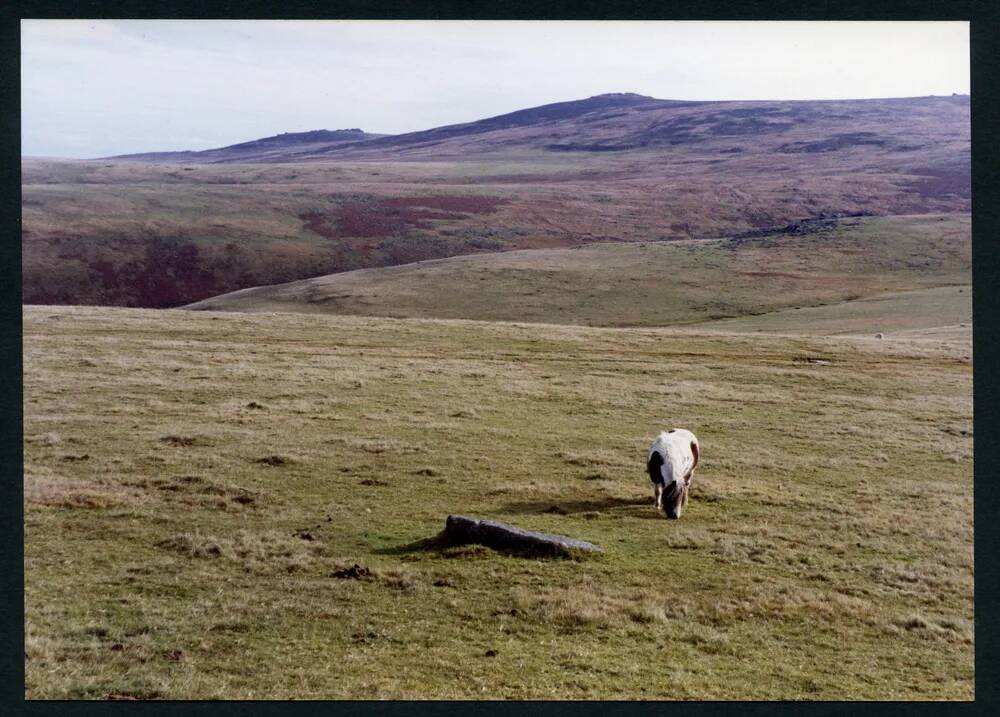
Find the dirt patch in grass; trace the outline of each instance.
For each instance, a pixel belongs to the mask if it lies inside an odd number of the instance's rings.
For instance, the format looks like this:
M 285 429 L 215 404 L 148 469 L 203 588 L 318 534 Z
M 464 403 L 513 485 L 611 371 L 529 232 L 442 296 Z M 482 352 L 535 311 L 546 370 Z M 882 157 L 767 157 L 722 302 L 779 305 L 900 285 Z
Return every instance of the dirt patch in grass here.
M 288 465 L 293 462 L 291 458 L 281 455 L 274 454 L 257 459 L 255 462 L 261 464 L 276 467 Z
M 61 456 L 61 460 L 69 462 L 86 461 L 90 459 L 89 454 L 82 454 L 78 455 L 72 454 L 68 454 Z
M 353 565 L 335 570 L 331 573 L 331 577 L 342 579 L 353 579 L 353 580 L 374 578 L 374 575 L 368 567 L 355 563 Z
M 209 445 L 204 438 L 197 436 L 188 436 L 168 435 L 160 438 L 160 442 L 164 443 L 171 446 L 180 447 L 188 447 Z
M 411 590 L 418 585 L 418 578 L 413 572 L 404 567 L 372 568 L 355 562 L 350 564 L 343 564 L 331 573 L 330 577 L 345 580 L 370 581 L 378 582 L 382 586 L 403 590 Z

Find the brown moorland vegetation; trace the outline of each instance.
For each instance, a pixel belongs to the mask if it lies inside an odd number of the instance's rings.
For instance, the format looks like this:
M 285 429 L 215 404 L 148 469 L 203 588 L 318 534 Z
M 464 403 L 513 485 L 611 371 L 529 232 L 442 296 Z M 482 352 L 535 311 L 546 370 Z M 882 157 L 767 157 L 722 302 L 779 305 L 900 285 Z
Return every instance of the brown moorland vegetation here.
M 678 103 L 625 95 L 549 105 L 468 124 L 354 142 L 336 142 L 297 153 L 270 152 L 256 164 L 221 163 L 182 155 L 88 161 L 23 160 L 23 295 L 26 302 L 103 304 L 159 307 L 178 306 L 232 290 L 358 269 L 473 253 L 587 244 L 717 237 L 778 228 L 812 218 L 970 211 L 968 96 L 826 102 Z
M 947 286 L 967 307 L 972 293 L 958 294 L 971 285 L 971 240 L 969 215 L 919 215 L 802 223 L 784 231 L 730 239 L 600 244 L 564 249 L 537 249 L 446 258 L 388 268 L 356 270 L 284 284 L 242 290 L 192 304 L 189 308 L 212 310 L 329 313 L 398 317 L 453 318 L 615 326 L 663 326 L 766 314 L 770 312 L 878 297 L 889 292 L 909 292 Z M 936 325 L 969 321 L 970 312 L 928 311 Z M 886 328 L 900 326 L 892 311 L 881 311 Z M 808 321 L 797 322 L 799 330 L 809 330 Z M 947 300 L 942 308 L 961 308 Z M 928 309 L 926 300 L 914 306 Z

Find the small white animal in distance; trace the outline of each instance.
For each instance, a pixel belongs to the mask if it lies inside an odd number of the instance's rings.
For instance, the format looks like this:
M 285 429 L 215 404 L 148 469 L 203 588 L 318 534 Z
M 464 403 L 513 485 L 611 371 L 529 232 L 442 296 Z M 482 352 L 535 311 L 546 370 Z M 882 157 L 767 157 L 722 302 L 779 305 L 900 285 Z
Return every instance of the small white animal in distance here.
M 663 511 L 666 517 L 672 519 L 680 518 L 683 510 L 687 504 L 690 485 L 700 456 L 700 446 L 697 438 L 691 431 L 684 429 L 671 429 L 659 434 L 650 447 L 647 459 L 647 471 L 654 486 L 654 503 L 656 508 Z

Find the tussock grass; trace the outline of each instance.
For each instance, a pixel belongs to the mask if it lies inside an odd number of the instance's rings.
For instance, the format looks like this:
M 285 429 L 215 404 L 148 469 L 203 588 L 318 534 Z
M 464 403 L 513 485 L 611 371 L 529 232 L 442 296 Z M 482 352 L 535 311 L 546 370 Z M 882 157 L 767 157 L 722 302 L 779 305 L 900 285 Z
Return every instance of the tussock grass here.
M 307 567 L 314 556 L 323 552 L 325 548 L 320 544 L 311 544 L 297 537 L 270 531 L 259 534 L 241 530 L 231 537 L 218 537 L 193 533 L 176 534 L 155 543 L 156 547 L 190 558 L 223 559 L 236 564 L 248 572 L 286 571 L 291 572 Z
M 972 371 L 966 339 L 769 336 L 689 330 L 617 329 L 289 315 L 276 316 L 85 308 L 25 307 L 25 518 L 26 694 L 32 698 L 271 698 L 969 699 L 973 697 Z M 434 542 L 449 512 L 471 514 L 597 542 L 606 552 L 580 560 L 544 560 Z M 704 449 L 688 508 L 681 521 L 667 521 L 654 511 L 644 452 L 657 430 L 676 425 L 695 429 Z M 358 565 L 359 578 L 333 577 Z

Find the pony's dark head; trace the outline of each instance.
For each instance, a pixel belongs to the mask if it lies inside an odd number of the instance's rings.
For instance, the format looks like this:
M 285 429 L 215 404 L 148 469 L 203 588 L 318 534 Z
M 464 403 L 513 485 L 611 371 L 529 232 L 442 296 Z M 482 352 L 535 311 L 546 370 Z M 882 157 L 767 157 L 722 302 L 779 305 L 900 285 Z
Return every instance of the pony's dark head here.
M 686 480 L 680 479 L 665 485 L 662 497 L 662 509 L 665 515 L 669 519 L 679 519 L 688 501 L 689 486 L 690 477 Z

